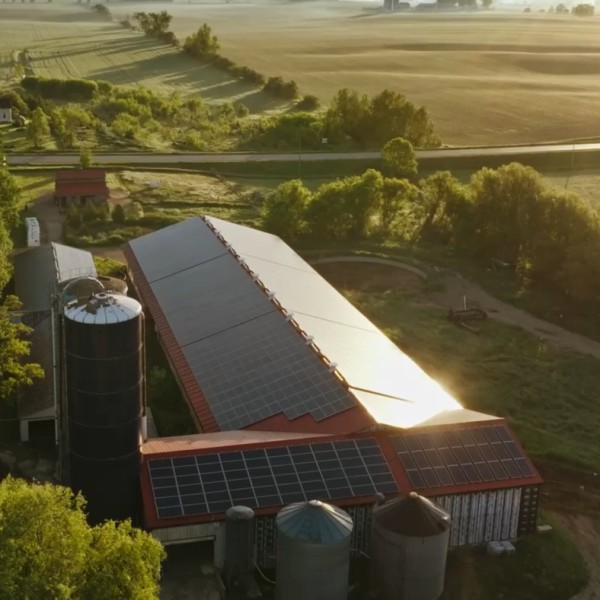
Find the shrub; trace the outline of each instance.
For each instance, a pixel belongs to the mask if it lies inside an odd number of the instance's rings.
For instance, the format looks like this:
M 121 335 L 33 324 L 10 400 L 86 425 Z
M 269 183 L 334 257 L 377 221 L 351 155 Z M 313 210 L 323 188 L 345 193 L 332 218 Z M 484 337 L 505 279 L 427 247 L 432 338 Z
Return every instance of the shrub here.
M 298 97 L 298 87 L 294 80 L 286 82 L 280 77 L 270 77 L 264 85 L 264 91 L 280 98 L 292 100 Z
M 319 109 L 320 103 L 318 97 L 311 95 L 306 95 L 295 105 L 299 110 L 306 111 L 313 111 Z
M 124 210 L 122 205 L 118 204 L 113 207 L 111 216 L 114 223 L 120 224 L 124 223 L 126 219 Z

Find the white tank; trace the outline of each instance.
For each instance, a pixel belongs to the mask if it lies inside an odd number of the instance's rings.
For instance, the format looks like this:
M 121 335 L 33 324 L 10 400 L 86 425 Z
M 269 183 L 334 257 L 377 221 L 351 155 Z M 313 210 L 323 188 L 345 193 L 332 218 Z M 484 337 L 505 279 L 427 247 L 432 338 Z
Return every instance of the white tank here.
M 275 600 L 347 600 L 350 552 L 350 542 L 353 525 L 351 517 L 343 510 L 317 500 L 306 502 L 296 503 L 283 508 L 277 516 L 277 563 Z
M 374 508 L 372 516 L 371 559 L 374 586 L 381 600 L 437 600 L 443 593 L 447 551 L 448 547 L 450 526 L 450 517 L 441 507 L 412 491 L 408 496 L 394 500 Z

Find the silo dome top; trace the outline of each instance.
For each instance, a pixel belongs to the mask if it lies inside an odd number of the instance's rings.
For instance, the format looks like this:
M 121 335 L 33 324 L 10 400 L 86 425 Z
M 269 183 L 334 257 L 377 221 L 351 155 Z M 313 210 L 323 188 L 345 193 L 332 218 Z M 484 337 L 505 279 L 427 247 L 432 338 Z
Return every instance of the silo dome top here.
M 306 502 L 294 503 L 282 509 L 276 519 L 278 530 L 292 539 L 319 544 L 335 543 L 350 537 L 353 527 L 353 523 L 351 517 L 341 509 L 326 503 L 316 500 Z
M 379 525 L 392 532 L 407 536 L 424 537 L 436 535 L 448 529 L 451 523 L 449 515 L 441 507 L 415 492 L 411 492 L 408 496 L 399 498 L 384 504 L 373 509 L 373 518 Z
M 100 292 L 87 297 L 76 300 L 67 305 L 64 312 L 66 318 L 79 323 L 102 325 L 122 323 L 136 318 L 141 314 L 142 308 L 138 301 L 129 297 L 120 295 L 115 295 L 104 292 Z
M 61 302 L 65 305 L 80 298 L 88 298 L 94 294 L 105 291 L 103 284 L 96 278 L 89 276 L 84 276 L 69 280 L 62 285 Z

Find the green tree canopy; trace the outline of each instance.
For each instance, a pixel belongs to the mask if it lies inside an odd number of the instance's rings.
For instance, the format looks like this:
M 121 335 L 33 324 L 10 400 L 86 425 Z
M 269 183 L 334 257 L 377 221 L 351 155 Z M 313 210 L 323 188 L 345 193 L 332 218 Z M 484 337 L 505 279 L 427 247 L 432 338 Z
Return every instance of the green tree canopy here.
M 376 225 L 375 221 L 381 202 L 381 190 L 383 179 L 379 172 L 369 168 L 362 176 L 348 177 L 324 184 L 319 187 L 306 211 L 306 217 L 309 228 L 312 233 L 322 238 L 339 239 L 350 239 L 366 237 Z
M 330 138 L 335 142 L 343 141 L 347 136 L 362 146 L 380 147 L 390 140 L 397 137 L 405 138 L 417 146 L 431 146 L 439 145 L 439 141 L 435 133 L 425 107 L 418 108 L 401 94 L 386 89 L 370 99 L 365 95 L 360 96 L 357 92 L 342 88 L 334 97 L 324 117 L 325 136 Z
M 301 180 L 296 179 L 284 183 L 278 186 L 276 190 L 268 196 L 265 202 L 263 212 L 263 225 L 265 229 L 274 233 L 289 241 L 294 240 L 304 229 L 304 222 L 306 209 L 311 199 L 311 193 L 303 184 Z
M 4 226 L 8 229 L 14 228 L 19 222 L 19 215 L 21 192 L 16 180 L 6 167 L 0 166 L 0 226 Z M 0 285 L 3 285 L 0 278 Z
M 381 188 L 380 227 L 380 232 L 386 236 L 392 236 L 401 234 L 407 237 L 411 237 L 414 230 L 413 218 L 414 208 L 420 193 L 418 188 L 405 179 L 384 178 Z
M 35 363 L 29 363 L 25 360 L 29 355 L 30 343 L 25 337 L 32 331 L 26 326 L 11 319 L 11 312 L 19 309 L 21 305 L 19 300 L 14 296 L 7 296 L 0 306 L 0 399 L 5 401 L 14 396 L 15 392 L 23 385 L 31 385 L 35 379 L 43 377 L 44 373 L 41 367 Z
M 81 147 L 80 152 L 80 164 L 81 168 L 90 168 L 93 164 L 94 157 L 92 152 L 90 148 L 85 147 Z
M 417 174 L 418 166 L 416 158 L 412 144 L 408 140 L 398 137 L 387 142 L 382 150 L 382 159 L 386 170 L 392 175 L 398 177 L 413 177 Z
M 205 23 L 196 32 L 186 38 L 183 47 L 184 51 L 193 56 L 200 57 L 213 56 L 217 54 L 220 48 L 217 36 L 213 34 L 209 25 Z
M 32 113 L 26 129 L 28 138 L 33 144 L 35 148 L 40 148 L 50 133 L 48 118 L 41 107 L 37 107 Z
M 84 511 L 85 503 L 81 496 L 76 496 L 68 488 L 46 484 L 33 484 L 9 477 L 0 483 L 0 513 L 2 517 L 0 531 L 0 600 L 38 599 L 49 598 L 99 600 L 113 600 L 120 598 L 131 600 L 152 600 L 158 598 L 158 584 L 164 551 L 159 542 L 146 533 L 133 528 L 129 522 L 117 524 L 111 521 L 95 527 L 87 525 Z

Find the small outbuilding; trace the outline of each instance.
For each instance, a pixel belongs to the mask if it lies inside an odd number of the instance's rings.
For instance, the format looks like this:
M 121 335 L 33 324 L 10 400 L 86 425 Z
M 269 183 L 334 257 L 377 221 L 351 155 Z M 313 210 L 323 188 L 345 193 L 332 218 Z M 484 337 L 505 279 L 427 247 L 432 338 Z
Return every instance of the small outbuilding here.
M 55 185 L 55 200 L 56 204 L 63 208 L 72 205 L 82 206 L 89 202 L 100 204 L 107 202 L 110 194 L 106 181 L 106 171 L 102 169 L 64 169 L 56 172 Z
M 12 108 L 4 108 L 0 107 L 0 123 L 11 123 L 12 121 Z
M 33 217 L 29 217 L 25 219 L 26 230 L 27 232 L 27 247 L 35 247 L 40 246 L 40 226 L 37 218 Z

